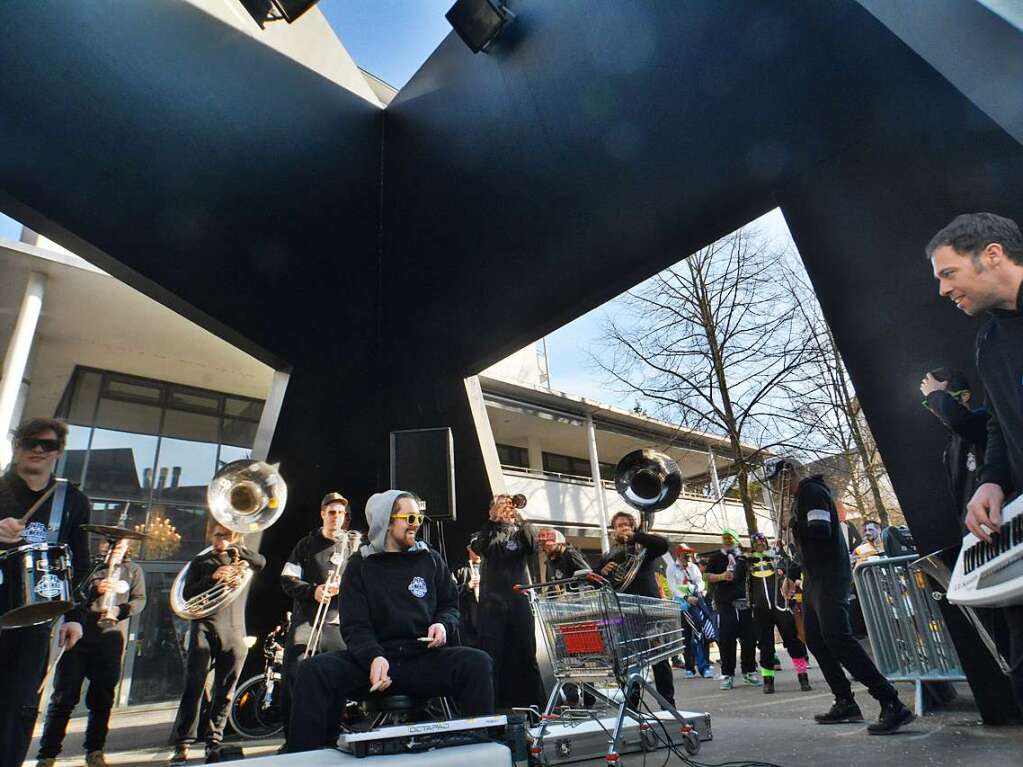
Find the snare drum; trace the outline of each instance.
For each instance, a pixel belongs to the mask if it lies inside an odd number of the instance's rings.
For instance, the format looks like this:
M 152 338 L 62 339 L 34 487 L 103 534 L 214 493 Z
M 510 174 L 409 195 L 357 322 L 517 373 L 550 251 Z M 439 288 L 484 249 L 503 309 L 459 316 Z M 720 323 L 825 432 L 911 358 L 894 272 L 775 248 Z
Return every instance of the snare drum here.
M 53 545 L 42 543 L 28 545 L 0 552 L 0 628 L 17 628 L 46 623 L 69 611 L 73 606 L 71 580 L 71 560 L 69 548 L 65 545 Z

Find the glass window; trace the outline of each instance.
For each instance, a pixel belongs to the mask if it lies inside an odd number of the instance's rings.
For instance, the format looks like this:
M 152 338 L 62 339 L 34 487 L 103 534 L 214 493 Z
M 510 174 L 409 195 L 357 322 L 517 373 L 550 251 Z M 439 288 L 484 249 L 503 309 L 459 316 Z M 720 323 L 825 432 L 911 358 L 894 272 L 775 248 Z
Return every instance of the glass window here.
M 65 454 L 58 465 L 56 472 L 58 476 L 76 483 L 81 482 L 91 428 L 69 424 L 69 431 L 67 439 Z
M 85 493 L 98 497 L 129 499 L 148 499 L 149 487 L 147 480 L 151 481 L 152 469 L 155 461 L 158 438 L 151 435 L 128 433 L 95 428 L 85 470 L 84 487 Z
M 161 401 L 161 387 L 157 384 L 147 384 L 142 381 L 108 377 L 106 388 L 103 396 L 121 399 L 122 398 L 137 401 L 157 403 Z
M 509 445 L 497 444 L 496 446 L 501 465 L 525 468 L 529 468 L 528 455 L 528 450 L 524 448 Z
M 148 434 L 155 434 L 159 433 L 161 414 L 161 408 L 157 405 L 150 405 L 104 398 L 100 400 L 96 418 L 96 426 L 121 431 L 130 431 Z
M 193 506 L 185 507 L 154 503 L 148 507 L 147 514 L 143 522 L 144 529 L 149 537 L 143 543 L 141 558 L 147 561 L 187 561 L 207 545 L 205 536 L 207 511 L 204 507 Z
M 95 411 L 97 398 L 99 394 L 102 377 L 98 372 L 81 371 L 73 379 L 74 390 L 67 412 L 66 418 L 69 422 L 87 425 L 91 424 Z
M 168 400 L 168 407 L 174 409 L 182 409 L 192 411 L 199 411 L 215 415 L 219 413 L 220 397 L 175 390 L 171 390 Z
M 169 607 L 170 591 L 177 572 L 170 569 L 154 569 L 147 567 L 145 572 L 147 596 L 147 606 L 135 621 L 136 645 L 129 700 L 129 704 L 136 704 L 178 699 L 183 692 L 185 664 L 185 642 L 191 623 L 177 617 Z
M 254 444 L 258 424 L 256 422 L 232 419 L 224 419 L 221 439 L 226 444 L 250 447 Z
M 217 416 L 168 409 L 165 414 L 162 433 L 167 436 L 209 442 L 217 442 L 219 438 L 219 420 Z
M 217 444 L 165 438 L 161 439 L 157 469 L 153 481 L 154 491 L 153 500 L 171 501 L 188 504 L 192 503 L 205 504 L 206 488 L 215 471 Z
M 229 463 L 238 460 L 243 460 L 251 458 L 251 449 L 226 445 L 221 446 L 217 467 L 217 472 Z
M 256 400 L 245 400 L 231 397 L 227 397 L 225 401 L 224 412 L 225 415 L 249 420 L 258 421 L 261 417 L 263 402 Z

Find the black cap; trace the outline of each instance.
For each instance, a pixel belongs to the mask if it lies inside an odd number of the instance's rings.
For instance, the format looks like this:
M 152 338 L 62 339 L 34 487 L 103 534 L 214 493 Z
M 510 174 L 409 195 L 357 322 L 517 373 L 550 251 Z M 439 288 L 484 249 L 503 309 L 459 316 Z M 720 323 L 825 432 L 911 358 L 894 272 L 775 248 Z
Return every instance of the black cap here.
M 331 503 L 339 502 L 344 504 L 347 510 L 350 501 L 338 492 L 328 492 L 323 498 L 321 502 L 321 509 Z

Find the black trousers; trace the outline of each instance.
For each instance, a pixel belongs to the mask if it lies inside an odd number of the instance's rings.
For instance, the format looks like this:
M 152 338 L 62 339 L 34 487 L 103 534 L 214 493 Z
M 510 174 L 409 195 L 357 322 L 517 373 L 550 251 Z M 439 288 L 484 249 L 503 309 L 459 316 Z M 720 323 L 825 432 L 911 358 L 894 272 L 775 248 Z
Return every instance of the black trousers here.
M 45 675 L 48 660 L 51 624 L 27 628 L 0 630 L 0 767 L 20 767 L 26 758 L 38 712 L 39 700 L 38 688 Z
M 230 704 L 233 698 L 236 684 L 247 653 L 240 630 L 221 637 L 210 622 L 193 620 L 185 676 L 185 686 L 172 732 L 172 741 L 175 745 L 195 742 L 199 733 L 204 733 L 206 744 L 219 744 L 222 739 Z M 211 667 L 213 672 L 213 683 L 209 705 L 199 712 Z
M 758 634 L 758 644 L 760 651 L 760 666 L 769 669 L 774 669 L 774 631 L 776 627 L 782 639 L 784 647 L 791 658 L 806 658 L 807 652 L 805 644 L 799 639 L 796 628 L 794 615 L 790 612 L 778 609 L 773 606 L 758 604 L 754 609 L 754 621 Z
M 86 702 L 89 712 L 84 744 L 86 753 L 103 750 L 107 736 L 115 689 L 120 677 L 125 637 L 117 630 L 91 633 L 63 655 L 55 670 L 53 689 L 40 742 L 38 758 L 56 758 L 60 753 L 70 717 L 80 699 L 82 686 L 85 680 L 89 681 Z
M 283 660 L 281 696 L 281 712 L 284 724 L 284 737 L 287 742 L 289 732 L 291 708 L 294 695 L 294 687 L 298 669 L 303 662 L 310 632 L 308 623 L 293 628 L 289 636 Z M 339 652 L 345 648 L 340 631 L 340 626 L 335 624 L 324 624 L 319 645 L 319 652 Z
M 842 668 L 847 669 L 853 678 L 865 685 L 872 696 L 880 702 L 888 702 L 898 698 L 896 690 L 879 671 L 869 656 L 853 635 L 850 623 L 847 589 L 826 590 L 808 589 L 804 585 L 804 624 L 807 647 L 816 659 L 833 694 L 839 699 L 852 700 L 851 684 Z
M 722 676 L 734 676 L 736 667 L 736 642 L 739 642 L 741 649 L 741 673 L 751 673 L 756 671 L 757 631 L 754 622 L 752 609 L 737 610 L 733 605 L 718 605 L 719 633 L 718 643 Z M 773 639 L 769 653 L 773 656 Z M 763 659 L 765 650 L 761 646 L 761 656 Z M 772 659 L 768 668 L 774 668 Z
M 536 705 L 544 706 L 546 699 L 536 656 L 536 643 L 534 619 L 526 596 L 516 596 L 510 599 L 497 600 L 485 594 L 481 596 L 479 614 L 479 647 L 489 655 L 493 661 L 497 705 L 502 708 Z
M 1003 608 L 1003 617 L 1008 630 L 1010 642 L 1009 663 L 1011 670 L 1011 679 L 1017 703 L 1021 710 L 1023 710 L 1023 605 Z
M 302 663 L 298 670 L 289 737 L 289 752 L 298 752 L 336 746 L 340 728 L 341 713 L 348 700 L 363 700 L 369 693 L 369 669 L 363 665 L 348 651 L 321 654 Z M 444 696 L 452 698 L 462 717 L 490 714 L 494 709 L 493 673 L 491 657 L 478 649 L 462 647 L 443 647 L 396 654 L 388 658 L 392 683 L 385 694 L 403 694 L 421 698 Z

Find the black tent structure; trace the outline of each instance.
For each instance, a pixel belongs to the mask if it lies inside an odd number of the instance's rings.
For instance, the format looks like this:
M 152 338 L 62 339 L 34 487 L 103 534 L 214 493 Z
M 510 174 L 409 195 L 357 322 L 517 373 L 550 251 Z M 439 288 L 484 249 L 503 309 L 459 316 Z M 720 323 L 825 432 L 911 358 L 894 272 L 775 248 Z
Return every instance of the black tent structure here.
M 746 0 L 510 2 L 517 18 L 488 55 L 474 55 L 452 33 L 383 111 L 182 1 L 16 0 L 0 7 L 0 209 L 291 377 L 269 455 L 286 466 L 292 524 L 274 526 L 262 538 L 272 572 L 309 521 L 325 488 L 341 486 L 359 506 L 388 480 L 387 434 L 392 428 L 453 427 L 460 518 L 447 535 L 457 542 L 480 524 L 489 491 L 463 379 L 772 208 L 781 207 L 845 359 L 903 509 L 922 551 L 954 544 L 959 534 L 946 505 L 938 423 L 921 411 L 916 385 L 923 371 L 941 364 L 969 369 L 975 325 L 939 300 L 922 248 L 931 235 L 957 213 L 984 209 L 1023 219 L 1023 32 L 1010 17 L 972 0 L 896 3 L 879 0 Z M 986 722 L 1002 721 L 1012 706 L 1007 686 L 956 614 L 949 623 Z M 280 601 L 251 600 L 252 623 L 266 626 Z

